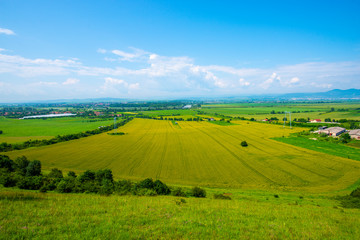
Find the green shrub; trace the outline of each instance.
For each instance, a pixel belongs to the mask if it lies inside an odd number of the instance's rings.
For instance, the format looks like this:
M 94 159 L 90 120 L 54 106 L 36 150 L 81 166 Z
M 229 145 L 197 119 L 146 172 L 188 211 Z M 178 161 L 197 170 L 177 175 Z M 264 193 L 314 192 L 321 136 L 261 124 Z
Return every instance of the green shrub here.
M 56 168 L 52 168 L 54 169 L 51 169 L 51 171 L 48 175 L 49 178 L 63 178 L 63 174 L 62 171 Z
M 148 179 L 145 179 L 142 181 L 138 183 L 138 187 L 141 188 L 154 189 L 154 183 L 152 179 L 150 178 L 146 178 Z
M 360 198 L 360 187 L 358 187 L 358 188 L 352 191 L 350 195 L 351 196 L 356 198 Z
M 196 187 L 192 188 L 191 192 L 191 196 L 201 198 L 205 198 L 206 196 L 206 191 L 203 189 L 199 187 Z
M 218 199 L 231 200 L 231 197 L 229 196 L 227 196 L 223 194 L 214 194 L 214 199 Z
M 8 156 L 4 155 L 0 155 L 0 168 L 8 169 L 6 170 L 10 172 L 14 171 L 14 168 L 15 164 Z
M 26 175 L 27 177 L 34 176 L 40 176 L 41 174 L 41 162 L 37 160 L 33 160 L 35 161 L 31 161 L 26 168 Z
M 246 141 L 242 141 L 241 144 L 242 147 L 247 147 L 248 145 Z
M 154 186 L 154 190 L 155 190 L 157 194 L 162 195 L 169 195 L 171 191 L 170 190 L 168 186 L 159 180 L 156 180 L 153 185 Z
M 182 197 L 186 197 L 186 194 L 181 187 L 177 187 L 175 188 L 171 191 L 171 195 L 174 196 Z

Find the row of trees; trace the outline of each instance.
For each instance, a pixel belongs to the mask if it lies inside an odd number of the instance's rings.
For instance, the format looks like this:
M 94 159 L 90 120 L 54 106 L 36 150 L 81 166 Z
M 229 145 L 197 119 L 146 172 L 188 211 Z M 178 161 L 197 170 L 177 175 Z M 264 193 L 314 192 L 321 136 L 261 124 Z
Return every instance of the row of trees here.
M 36 147 L 55 144 L 61 142 L 73 140 L 98 134 L 112 130 L 114 128 L 113 124 L 108 126 L 100 127 L 100 128 L 93 130 L 87 130 L 89 131 L 73 134 L 63 135 L 61 136 L 59 135 L 55 137 L 48 140 L 44 139 L 45 140 L 30 140 L 20 143 L 9 144 L 5 142 L 1 143 L 0 146 L 0 152 L 4 152 L 16 150 L 19 150 L 31 147 Z M 133 119 L 129 117 L 120 122 L 117 123 L 116 127 L 123 126 L 128 122 Z
M 188 196 L 201 197 L 206 197 L 206 191 L 196 186 L 188 192 L 179 187 L 175 188 L 171 188 L 159 180 L 152 181 L 151 177 L 139 182 L 135 182 L 128 180 L 124 180 L 114 181 L 111 169 L 105 169 L 96 171 L 88 170 L 79 175 L 71 171 L 65 176 L 61 170 L 54 168 L 47 174 L 43 174 L 41 170 L 41 162 L 37 160 L 30 161 L 24 156 L 16 158 L 14 162 L 7 155 L 0 155 L 0 183 L 5 187 L 17 187 L 21 189 L 38 190 L 42 192 L 55 191 L 62 193 L 96 193 L 104 195 L 109 195 L 115 193 L 121 195 L 144 195 L 148 196 L 163 195 L 170 195 L 186 197 Z

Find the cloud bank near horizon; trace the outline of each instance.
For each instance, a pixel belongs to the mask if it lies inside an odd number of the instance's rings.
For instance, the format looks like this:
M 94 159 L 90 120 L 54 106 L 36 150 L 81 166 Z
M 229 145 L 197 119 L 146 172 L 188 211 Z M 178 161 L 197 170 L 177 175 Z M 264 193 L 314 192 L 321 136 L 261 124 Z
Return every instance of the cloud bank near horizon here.
M 197 64 L 195 60 L 188 56 L 164 56 L 144 50 L 130 47 L 127 51 L 122 49 L 98 49 L 100 66 L 91 66 L 76 58 L 66 59 L 44 59 L 40 58 L 32 59 L 16 55 L 7 54 L 4 48 L 0 53 L 0 102 L 70 98 L 114 97 L 121 98 L 166 98 L 200 96 L 241 95 L 273 93 L 306 92 L 324 91 L 336 88 L 360 88 L 360 62 L 353 61 L 337 62 L 306 62 L 290 65 L 283 65 L 270 68 L 250 68 L 219 65 L 205 65 Z

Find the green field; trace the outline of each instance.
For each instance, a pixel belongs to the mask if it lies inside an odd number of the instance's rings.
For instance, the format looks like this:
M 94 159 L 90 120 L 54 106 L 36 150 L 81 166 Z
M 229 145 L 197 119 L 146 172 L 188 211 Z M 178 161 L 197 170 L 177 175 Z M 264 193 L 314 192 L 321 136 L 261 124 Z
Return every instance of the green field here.
M 325 118 L 329 118 L 338 120 L 341 119 L 349 119 L 360 120 L 360 102 L 349 103 L 347 103 L 243 103 L 221 104 L 204 104 L 200 110 L 212 115 L 216 113 L 218 114 L 235 117 L 253 118 L 257 120 L 261 120 L 267 118 L 276 117 L 281 120 L 284 116 L 284 114 L 277 114 L 277 112 L 283 112 L 285 111 L 292 112 L 292 119 L 297 118 L 301 118 L 320 119 L 324 121 Z M 331 112 L 331 108 L 335 108 L 335 111 Z M 340 109 L 344 109 L 347 111 L 337 111 Z M 275 115 L 270 113 L 275 110 Z
M 91 122 L 90 119 L 69 117 L 59 118 L 35 119 L 29 119 L 25 120 L 0 117 L 0 130 L 4 131 L 0 136 L 0 143 L 3 142 L 11 143 L 22 142 L 26 141 L 30 139 L 34 140 L 37 139 L 49 139 L 55 136 L 60 135 L 72 134 L 95 129 L 100 126 L 106 126 L 112 124 L 114 120 L 96 121 Z
M 360 209 L 343 209 L 340 202 L 331 197 L 296 193 L 259 191 L 252 191 L 221 189 L 207 189 L 208 196 L 206 199 L 186 198 L 184 203 L 178 204 L 181 200 L 177 197 L 152 197 L 118 196 L 114 195 L 109 197 L 89 194 L 74 194 L 38 193 L 0 188 L 0 239 L 360 239 Z M 212 199 L 212 194 L 226 192 L 231 194 L 232 200 L 220 200 Z M 275 192 L 279 197 L 275 198 Z
M 24 154 L 30 159 L 39 159 L 46 170 L 55 167 L 66 170 L 74 170 L 79 172 L 89 169 L 98 169 L 107 168 L 111 169 L 117 178 L 134 179 L 142 179 L 148 177 L 161 180 L 167 183 L 186 185 L 198 185 L 216 187 L 227 187 L 261 189 L 284 189 L 306 191 L 324 192 L 342 190 L 353 184 L 359 179 L 360 167 L 360 162 L 298 147 L 272 140 L 269 138 L 285 136 L 303 129 L 297 128 L 291 129 L 276 125 L 256 123 L 244 121 L 233 121 L 237 125 L 221 126 L 206 122 L 179 122 L 177 127 L 170 121 L 165 121 L 141 119 L 135 119 L 118 130 L 127 134 L 120 136 L 112 136 L 105 133 L 90 137 L 43 147 L 26 149 L 6 153 L 13 159 Z M 249 147 L 241 147 L 240 143 L 245 140 Z

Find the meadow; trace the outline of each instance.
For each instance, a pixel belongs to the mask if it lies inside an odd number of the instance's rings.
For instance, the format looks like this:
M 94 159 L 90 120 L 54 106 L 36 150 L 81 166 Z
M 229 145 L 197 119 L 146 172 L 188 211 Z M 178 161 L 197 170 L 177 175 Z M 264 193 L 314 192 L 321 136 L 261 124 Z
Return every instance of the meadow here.
M 336 103 L 240 103 L 218 104 L 203 104 L 201 110 L 211 115 L 218 114 L 234 117 L 238 117 L 253 118 L 257 120 L 261 120 L 267 118 L 276 117 L 281 120 L 283 119 L 284 115 L 283 113 L 279 114 L 278 112 L 286 112 L 284 111 L 292 112 L 292 119 L 299 118 L 321 119 L 323 121 L 327 118 L 338 120 L 341 119 L 347 119 L 360 120 L 360 114 L 359 110 L 360 106 L 360 102 L 348 102 L 344 103 L 342 102 Z M 270 114 L 273 110 L 276 114 Z M 334 111 L 330 110 L 334 107 Z
M 128 196 L 103 196 L 88 194 L 73 194 L 41 193 L 0 188 L 0 239 L 358 239 L 360 235 L 360 210 L 343 208 L 340 202 L 330 196 L 312 195 L 300 193 L 225 189 L 207 189 L 208 197 L 203 199 L 195 198 L 183 198 L 167 196 L 148 197 Z M 225 192 L 231 195 L 232 200 L 223 200 L 213 199 L 212 194 Z
M 175 126 L 171 121 L 142 119 L 135 119 L 117 130 L 126 133 L 120 136 L 101 134 L 85 138 L 43 147 L 26 149 L 7 153 L 12 159 L 24 155 L 31 160 L 36 159 L 42 161 L 44 169 L 58 168 L 80 172 L 90 169 L 99 169 L 108 168 L 112 170 L 116 178 L 133 179 L 137 180 L 149 177 L 172 184 L 251 189 L 276 189 L 297 191 L 322 192 L 341 191 L 359 180 L 360 162 L 298 147 L 276 141 L 269 138 L 287 136 L 291 133 L 305 130 L 301 128 L 288 129 L 278 125 L 258 123 L 247 121 L 233 121 L 234 125 L 224 126 L 218 125 L 207 122 L 181 121 Z M 239 144 L 243 141 L 247 141 L 249 147 L 243 147 Z
M 84 131 L 96 129 L 100 126 L 106 126 L 112 124 L 114 120 L 92 120 L 87 118 L 75 117 L 52 118 L 40 119 L 26 119 L 28 120 L 6 118 L 4 117 L 0 117 L 0 130 L 4 131 L 0 136 L 0 142 L 14 143 L 26 141 L 30 139 L 34 140 L 37 139 L 41 140 L 44 139 L 49 139 L 58 135 L 62 135 L 78 133 Z

